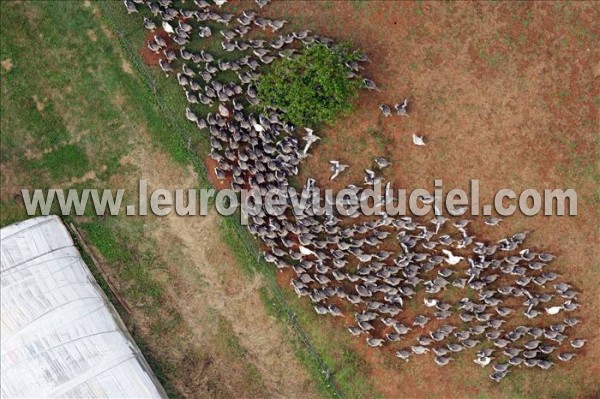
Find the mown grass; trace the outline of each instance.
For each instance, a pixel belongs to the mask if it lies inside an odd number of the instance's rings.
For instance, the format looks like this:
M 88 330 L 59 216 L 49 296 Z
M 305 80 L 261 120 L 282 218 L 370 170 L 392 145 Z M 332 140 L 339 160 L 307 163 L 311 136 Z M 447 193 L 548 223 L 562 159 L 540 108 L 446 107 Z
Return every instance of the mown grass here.
M 210 149 L 207 135 L 200 131 L 192 124 L 185 120 L 183 110 L 188 106 L 201 117 L 216 110 L 216 105 L 211 108 L 203 106 L 195 106 L 188 104 L 181 88 L 172 77 L 168 78 L 157 68 L 148 68 L 139 55 L 139 49 L 145 46 L 148 33 L 144 28 L 140 18 L 132 17 L 123 12 L 121 3 L 109 1 L 97 2 L 106 24 L 115 34 L 114 40 L 119 42 L 123 55 L 133 66 L 134 74 L 142 80 L 146 87 L 146 92 L 144 96 L 150 104 L 154 104 L 156 111 L 153 116 L 158 123 L 166 124 L 168 128 L 161 133 L 165 136 L 156 142 L 163 150 L 167 150 L 175 160 L 181 163 L 194 163 L 196 159 L 201 159 L 209 153 Z M 231 53 L 224 52 L 219 46 L 213 45 L 209 51 L 216 57 L 232 57 Z M 201 176 L 201 185 L 208 186 L 205 176 Z M 150 16 L 149 12 L 142 10 L 141 14 Z M 190 50 L 196 50 L 195 46 L 188 46 Z
M 119 163 L 138 146 L 149 146 L 168 152 L 176 163 L 188 166 L 192 159 L 182 139 L 168 123 L 154 96 L 138 73 L 132 73 L 122 66 L 127 61 L 114 36 L 99 15 L 95 2 L 88 8 L 81 2 L 1 2 L 1 61 L 10 60 L 11 68 L 2 67 L 0 74 L 1 104 L 1 133 L 0 150 L 2 194 L 0 205 L 0 226 L 28 218 L 18 192 L 17 187 L 79 189 L 84 187 L 116 188 L 112 178 L 135 178 L 138 169 Z M 118 305 L 103 277 L 84 254 L 85 259 L 100 285 L 115 304 L 141 350 L 170 397 L 179 397 L 181 392 L 175 388 L 174 382 L 191 380 L 200 370 L 188 368 L 201 363 L 209 348 L 197 348 L 178 311 L 173 306 L 164 286 L 169 282 L 159 278 L 166 268 L 155 248 L 155 243 L 145 230 L 145 220 L 128 217 L 99 217 L 89 212 L 83 217 L 66 217 L 67 221 L 75 222 L 91 246 L 95 247 L 117 284 L 120 293 L 133 310 L 131 316 Z M 249 361 L 237 358 L 234 352 L 226 351 L 227 361 L 243 364 L 249 385 L 255 392 L 261 383 L 260 375 Z M 220 326 L 221 336 L 228 337 L 224 348 L 240 346 L 230 326 Z M 85 183 L 71 183 L 89 172 L 94 172 L 96 177 Z M 177 353 L 186 354 L 179 359 Z
M 71 176 L 72 177 L 82 177 L 90 168 L 90 163 L 83 149 L 76 145 L 72 144 L 67 144 L 56 149 L 48 153 L 43 155 L 39 161 L 31 163 L 31 170 L 45 169 L 50 171 L 51 178 L 56 180 Z
M 592 144 L 596 150 L 591 157 L 581 153 L 576 142 L 571 141 L 564 137 L 560 137 L 560 143 L 563 147 L 569 163 L 565 163 L 557 165 L 557 171 L 566 178 L 566 181 L 570 186 L 575 187 L 579 184 L 586 184 L 600 186 L 600 171 L 597 166 L 597 161 L 600 157 L 600 135 L 597 127 L 589 127 L 589 135 L 595 138 L 595 144 L 592 140 Z M 593 192 L 583 194 L 585 200 L 591 203 L 600 204 L 600 190 Z
M 29 183 L 44 188 L 66 174 L 76 178 L 86 168 L 102 171 L 105 166 L 114 166 L 115 162 L 130 150 L 145 129 L 159 147 L 168 151 L 176 162 L 183 164 L 189 162 L 188 154 L 181 140 L 166 127 L 162 116 L 152 97 L 137 74 L 127 74 L 120 65 L 123 57 L 113 40 L 105 35 L 97 19 L 91 17 L 92 9 L 82 10 L 81 4 L 66 2 L 57 7 L 42 2 L 35 6 L 26 7 L 17 3 L 3 3 L 3 34 L 1 40 L 3 59 L 11 59 L 14 65 L 10 72 L 2 71 L 2 101 L 11 106 L 2 108 L 2 161 L 14 162 L 16 168 L 33 170 L 36 166 L 50 173 L 32 173 Z M 90 158 L 89 165 L 84 164 L 85 157 L 75 152 L 75 148 L 86 149 Z M 28 43 L 39 46 L 38 52 L 27 51 Z M 19 26 L 31 26 L 26 30 L 19 30 L 18 36 L 9 32 L 16 32 Z M 128 118 L 134 106 L 139 117 Z M 41 165 L 29 161 L 41 157 Z M 63 145 L 63 154 L 55 150 Z M 88 36 L 88 32 L 93 33 L 93 41 Z
M 131 98 L 148 98 L 147 92 L 137 79 L 127 76 L 118 63 L 120 56 L 108 38 L 102 35 L 97 19 L 91 18 L 91 12 L 84 10 L 76 3 L 62 3 L 60 7 L 49 3 L 2 3 L 1 23 L 2 33 L 0 40 L 3 59 L 12 59 L 12 70 L 2 70 L 1 161 L 10 169 L 11 180 L 24 186 L 43 188 L 51 187 L 78 188 L 69 183 L 71 179 L 81 177 L 88 171 L 97 170 L 100 179 L 94 183 L 105 186 L 110 174 L 103 173 L 111 164 L 113 173 L 115 161 L 129 150 L 127 144 L 136 131 L 127 123 L 127 116 L 113 100 L 116 89 L 130 94 Z M 160 303 L 164 291 L 149 277 L 152 255 L 138 250 L 133 244 L 139 237 L 128 237 L 118 231 L 129 222 L 122 219 L 93 218 L 90 222 L 78 225 L 88 236 L 90 243 L 100 250 L 112 268 L 122 271 L 121 282 L 127 283 L 128 291 L 123 294 L 128 299 L 145 297 Z M 179 397 L 167 377 L 176 368 L 166 357 L 159 358 L 147 348 L 145 341 L 134 331 L 133 336 L 170 397 Z M 0 203 L 1 222 L 3 226 L 28 217 L 19 197 L 4 198 Z M 116 306 L 130 328 L 133 321 L 114 298 L 104 279 L 85 253 L 84 258 L 102 288 Z M 96 42 L 92 43 L 86 35 L 86 31 L 96 31 Z M 161 121 L 157 119 L 153 131 L 162 132 Z M 176 320 L 178 313 L 172 310 L 168 314 Z M 2 180 L 7 181 L 3 168 Z M 130 295 L 136 290 L 137 296 Z

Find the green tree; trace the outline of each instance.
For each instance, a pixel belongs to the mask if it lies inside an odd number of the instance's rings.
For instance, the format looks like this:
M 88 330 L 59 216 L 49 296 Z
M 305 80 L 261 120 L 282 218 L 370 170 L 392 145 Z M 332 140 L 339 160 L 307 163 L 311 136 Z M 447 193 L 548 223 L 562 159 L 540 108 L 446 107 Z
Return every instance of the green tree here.
M 284 111 L 288 120 L 292 123 L 299 126 L 314 126 L 322 122 L 332 122 L 337 114 L 349 112 L 352 108 L 352 101 L 355 96 L 360 85 L 359 80 L 349 78 L 349 69 L 345 66 L 345 61 L 355 61 L 358 56 L 346 45 L 337 46 L 332 49 L 320 44 L 309 46 L 301 55 L 291 59 L 282 59 L 275 62 L 270 72 L 262 76 L 257 85 L 258 96 L 265 108 L 269 106 L 278 108 Z

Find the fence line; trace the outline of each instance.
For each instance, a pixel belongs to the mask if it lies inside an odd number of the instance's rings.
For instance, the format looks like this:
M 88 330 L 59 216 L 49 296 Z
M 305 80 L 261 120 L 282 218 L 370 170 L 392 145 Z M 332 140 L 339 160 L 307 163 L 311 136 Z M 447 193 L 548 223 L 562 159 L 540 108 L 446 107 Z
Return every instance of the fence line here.
M 178 133 L 186 149 L 200 180 L 201 185 L 208 188 L 210 184 L 207 178 L 208 170 L 198 155 L 188 144 L 193 138 L 182 129 L 180 113 L 174 112 L 170 105 L 161 97 L 162 89 L 150 72 L 133 45 L 127 38 L 129 34 L 116 20 L 112 11 L 105 0 L 97 3 L 102 9 L 104 15 L 118 36 L 121 46 L 142 76 L 144 81 L 154 95 L 156 104 L 166 118 L 168 125 Z M 297 339 L 303 344 L 306 350 L 311 356 L 313 361 L 321 371 L 321 377 L 329 389 L 329 393 L 334 397 L 339 398 L 346 397 L 338 389 L 331 371 L 324 362 L 322 358 L 312 344 L 308 335 L 299 322 L 295 311 L 291 309 L 273 274 L 269 273 L 261 273 L 266 277 L 269 287 L 280 307 L 285 311 L 288 324 L 296 335 Z M 257 244 L 250 234 L 241 224 L 239 219 L 235 215 L 231 217 L 238 240 L 243 244 L 243 248 L 248 255 L 248 259 L 253 259 L 254 267 L 258 272 L 262 268 L 272 267 L 259 259 L 261 255 L 257 248 Z

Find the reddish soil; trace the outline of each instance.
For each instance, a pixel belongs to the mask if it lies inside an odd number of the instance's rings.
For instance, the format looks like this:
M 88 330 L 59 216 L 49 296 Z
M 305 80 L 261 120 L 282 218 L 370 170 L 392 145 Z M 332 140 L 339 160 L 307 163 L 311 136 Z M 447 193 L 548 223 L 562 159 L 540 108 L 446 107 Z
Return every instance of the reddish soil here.
M 144 61 L 148 65 L 157 65 L 159 60 L 165 58 L 162 49 L 159 53 L 152 52 L 146 45 L 139 49 L 139 53 Z M 179 50 L 179 47 L 165 31 L 161 28 L 156 30 L 153 32 L 149 32 L 146 36 L 145 43 L 149 42 L 154 40 L 154 36 L 158 36 L 164 39 L 167 44 L 167 49 L 177 51 Z
M 380 1 L 358 2 L 302 2 L 280 1 L 271 3 L 264 13 L 269 17 L 289 18 L 294 28 L 308 29 L 341 40 L 348 40 L 366 52 L 372 61 L 363 73 L 378 83 L 382 91 L 361 93 L 354 113 L 320 132 L 323 139 L 302 169 L 301 181 L 311 175 L 324 187 L 340 188 L 348 184 L 361 182 L 364 168 L 371 167 L 375 156 L 387 156 L 394 164 L 382 174 L 396 186 L 410 190 L 418 187 L 433 188 L 433 179 L 442 179 L 446 193 L 449 188 L 469 189 L 469 179 L 479 179 L 481 204 L 492 203 L 494 193 L 501 188 L 512 188 L 516 193 L 525 189 L 574 188 L 578 194 L 578 216 L 527 217 L 519 213 L 509 218 L 498 228 L 485 227 L 479 218 L 474 225 L 476 235 L 492 240 L 526 229 L 532 232 L 525 244 L 560 256 L 552 267 L 580 291 L 579 301 L 585 305 L 578 315 L 585 320 L 576 333 L 591 340 L 577 360 L 548 371 L 518 370 L 498 385 L 486 378 L 489 371 L 472 364 L 473 351 L 461 355 L 451 365 L 438 369 L 431 357 L 423 356 L 405 363 L 393 357 L 393 345 L 377 351 L 365 346 L 363 337 L 356 340 L 356 349 L 370 365 L 372 382 L 385 397 L 520 397 L 595 397 L 600 381 L 600 346 L 598 334 L 600 300 L 598 260 L 600 256 L 598 242 L 598 108 L 600 81 L 599 25 L 593 23 L 600 13 L 598 3 L 415 3 Z M 383 118 L 377 106 L 381 103 L 393 104 L 408 96 L 411 102 L 410 118 Z M 336 181 L 329 183 L 329 159 L 338 159 L 352 166 Z M 413 146 L 411 133 L 425 134 L 426 147 Z M 287 274 L 280 274 L 281 285 L 289 288 Z M 339 324 L 348 325 L 351 321 L 337 319 Z
M 227 189 L 231 188 L 231 184 L 232 178 L 228 173 L 225 179 L 222 180 L 218 179 L 215 173 L 215 167 L 219 164 L 213 159 L 207 156 L 205 163 L 208 173 L 208 178 L 212 186 L 219 190 Z

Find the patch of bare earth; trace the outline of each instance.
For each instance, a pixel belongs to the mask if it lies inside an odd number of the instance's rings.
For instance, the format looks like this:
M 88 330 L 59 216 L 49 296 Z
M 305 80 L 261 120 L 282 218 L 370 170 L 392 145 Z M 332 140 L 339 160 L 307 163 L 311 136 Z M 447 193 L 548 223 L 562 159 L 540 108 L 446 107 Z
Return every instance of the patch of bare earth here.
M 519 213 L 506 219 L 501 228 L 486 227 L 478 217 L 474 227 L 477 237 L 492 241 L 524 229 L 532 232 L 525 244 L 535 249 L 550 251 L 560 257 L 551 266 L 577 288 L 583 308 L 576 314 L 584 320 L 576 335 L 590 339 L 581 356 L 569 364 L 559 364 L 550 371 L 517 370 L 499 385 L 486 378 L 490 371 L 473 365 L 473 350 L 441 369 L 427 356 L 405 363 L 393 357 L 393 349 L 375 350 L 366 347 L 362 339 L 356 341 L 356 349 L 371 364 L 371 380 L 386 397 L 468 397 L 473 396 L 506 397 L 517 392 L 528 395 L 549 397 L 568 390 L 567 396 L 592 397 L 600 383 L 600 338 L 598 334 L 600 310 L 598 208 L 598 103 L 600 96 L 599 51 L 600 26 L 593 22 L 600 14 L 599 3 L 483 3 L 429 2 L 417 3 L 382 1 L 355 2 L 273 2 L 266 14 L 270 17 L 288 17 L 297 28 L 308 29 L 341 40 L 348 40 L 367 53 L 372 61 L 363 73 L 377 82 L 381 92 L 362 92 L 353 113 L 320 133 L 324 137 L 304 166 L 301 178 L 316 177 L 321 186 L 337 188 L 362 182 L 364 168 L 372 167 L 374 156 L 387 156 L 394 164 L 382 174 L 398 188 L 433 188 L 433 179 L 442 179 L 445 189 L 460 188 L 469 191 L 469 179 L 480 179 L 482 204 L 493 203 L 493 193 L 504 187 L 518 192 L 524 189 L 573 188 L 578 192 L 578 217 L 527 217 Z M 409 118 L 383 117 L 377 106 L 382 103 L 393 104 L 409 96 L 412 106 Z M 334 184 L 328 183 L 330 158 L 352 165 Z M 411 143 L 412 133 L 424 134 L 428 145 L 419 148 Z
M 147 65 L 153 66 L 158 65 L 159 59 L 165 59 L 163 51 L 155 52 L 151 51 L 147 46 L 140 47 L 139 53 L 142 58 Z M 161 28 L 156 30 L 153 32 L 148 32 L 146 36 L 146 42 L 153 41 L 155 36 L 159 36 L 166 42 L 167 46 L 164 50 L 170 50 L 177 51 L 179 47 L 165 31 Z
M 86 31 L 86 33 L 88 37 L 92 42 L 96 42 L 98 38 L 97 37 L 96 33 L 92 30 L 90 29 Z
M 19 169 L 12 163 L 4 162 L 0 164 L 0 175 L 2 179 L 2 183 L 0 186 L 0 200 L 5 201 L 10 198 L 20 198 L 20 192 L 21 186 L 18 184 L 19 180 L 18 175 L 15 171 Z
M 12 59 L 8 58 L 1 61 L 0 60 L 0 65 L 7 73 L 11 71 L 14 66 Z
M 130 75 L 132 75 L 134 72 L 132 66 L 129 62 L 124 59 L 123 58 L 121 65 L 122 70 L 126 73 Z
M 37 111 L 41 113 L 42 112 L 44 111 L 46 103 L 40 99 L 37 95 L 33 95 L 32 98 L 35 104 Z

